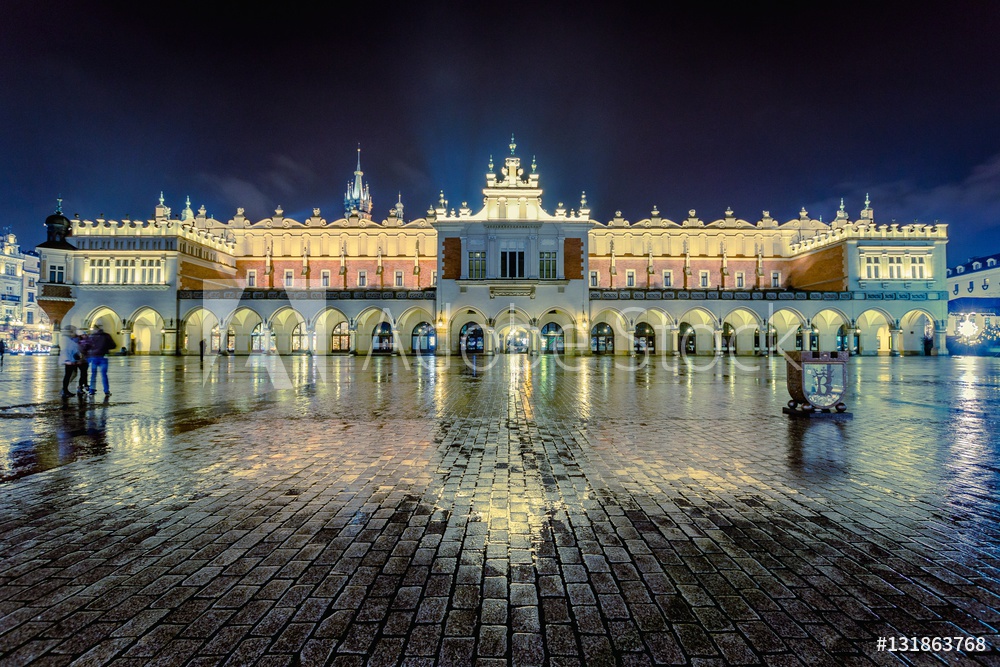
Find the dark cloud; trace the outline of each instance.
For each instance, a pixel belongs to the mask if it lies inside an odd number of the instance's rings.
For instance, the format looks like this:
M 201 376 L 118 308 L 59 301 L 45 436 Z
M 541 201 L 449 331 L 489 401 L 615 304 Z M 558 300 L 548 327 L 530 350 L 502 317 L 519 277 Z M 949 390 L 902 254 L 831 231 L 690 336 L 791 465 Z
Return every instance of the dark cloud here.
M 1000 68 L 994 67 L 1000 8 L 996 3 L 766 3 L 633 6 L 583 2 L 496 6 L 449 3 L 332 6 L 179 4 L 106 1 L 94 3 L 16 3 L 6 8 L 0 50 L 0 156 L 0 213 L 30 246 L 57 193 L 63 193 L 68 209 L 86 215 L 149 215 L 159 190 L 186 195 L 220 215 L 243 205 L 251 215 L 268 216 L 279 203 L 290 215 L 320 206 L 328 218 L 339 212 L 360 142 L 363 167 L 380 215 L 402 194 L 408 215 L 421 215 L 443 189 L 452 204 L 478 201 L 489 154 L 500 162 L 513 131 L 523 157 L 537 156 L 547 205 L 576 206 L 585 189 L 597 219 L 606 220 L 619 208 L 630 220 L 645 217 L 654 205 L 675 219 L 692 207 L 709 219 L 731 206 L 740 216 L 755 220 L 762 208 L 789 219 L 804 205 L 830 218 L 844 195 L 854 216 L 869 190 L 880 218 L 950 221 L 952 253 L 963 257 L 988 242 L 999 249 L 996 200 L 991 197 L 1000 142 Z

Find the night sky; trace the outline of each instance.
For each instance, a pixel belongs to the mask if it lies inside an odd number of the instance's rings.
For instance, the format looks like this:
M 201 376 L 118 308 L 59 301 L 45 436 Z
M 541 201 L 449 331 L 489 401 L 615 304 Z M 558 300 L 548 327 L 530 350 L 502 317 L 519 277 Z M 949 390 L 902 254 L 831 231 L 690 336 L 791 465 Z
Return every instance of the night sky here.
M 61 193 L 67 215 L 150 218 L 161 189 L 177 214 L 186 197 L 225 221 L 242 205 L 251 219 L 266 217 L 280 204 L 288 217 L 303 219 L 317 206 L 329 220 L 342 217 L 342 197 L 354 169 L 358 143 L 380 221 L 401 192 L 407 220 L 424 216 L 442 188 L 451 208 L 467 202 L 478 211 L 489 156 L 502 163 L 512 132 L 525 165 L 536 155 L 547 210 L 578 207 L 584 189 L 596 220 L 608 221 L 618 209 L 632 222 L 647 217 L 655 204 L 665 217 L 680 221 L 691 207 L 706 221 L 720 218 L 728 205 L 741 217 L 756 222 L 764 209 L 784 223 L 804 207 L 829 222 L 843 197 L 850 217 L 855 220 L 869 191 L 878 222 L 949 222 L 949 265 L 1000 249 L 1000 3 L 800 3 L 794 10 L 761 3 L 672 5 L 650 12 L 606 2 L 558 4 L 519 2 L 383 5 L 358 0 L 356 10 L 305 10 L 294 3 L 232 4 L 224 8 L 136 2 L 8 2 L 0 13 L 0 224 L 12 227 L 26 249 L 44 240 L 43 222 Z

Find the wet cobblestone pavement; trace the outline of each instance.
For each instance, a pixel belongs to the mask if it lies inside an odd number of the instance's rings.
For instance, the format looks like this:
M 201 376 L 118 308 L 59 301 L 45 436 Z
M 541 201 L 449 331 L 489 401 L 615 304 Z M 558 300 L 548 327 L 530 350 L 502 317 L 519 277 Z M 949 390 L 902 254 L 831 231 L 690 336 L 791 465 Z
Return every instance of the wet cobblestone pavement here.
M 851 421 L 789 419 L 780 412 L 787 398 L 782 364 L 747 372 L 726 361 L 705 372 L 659 367 L 625 370 L 626 359 L 568 359 L 581 370 L 565 370 L 555 358 L 500 357 L 491 369 L 405 359 L 219 359 L 132 358 L 111 360 L 111 400 L 60 403 L 54 359 L 12 358 L 0 377 L 0 663 L 15 665 L 258 665 L 939 664 L 999 664 L 1000 542 L 1000 359 L 870 358 L 851 360 Z M 986 651 L 880 652 L 878 637 L 983 637 Z

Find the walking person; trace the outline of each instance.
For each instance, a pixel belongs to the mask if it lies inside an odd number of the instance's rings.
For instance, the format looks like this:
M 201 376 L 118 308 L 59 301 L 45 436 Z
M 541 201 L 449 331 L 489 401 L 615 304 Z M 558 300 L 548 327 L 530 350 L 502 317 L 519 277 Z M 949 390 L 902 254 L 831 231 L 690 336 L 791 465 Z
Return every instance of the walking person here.
M 107 372 L 108 368 L 108 360 L 106 354 L 116 346 L 110 335 L 106 333 L 100 325 L 95 325 L 88 339 L 88 358 L 91 369 L 91 376 L 89 393 L 91 396 L 95 395 L 98 373 L 100 372 L 105 398 L 111 397 Z
M 82 396 L 89 391 L 90 387 L 88 380 L 89 365 L 88 361 L 90 344 L 89 337 L 85 332 L 77 332 L 76 341 L 79 347 L 79 368 L 80 374 L 77 394 Z
M 4 363 L 4 359 L 6 351 L 6 344 L 4 340 L 0 339 L 0 368 L 3 368 Z
M 81 353 L 76 330 L 74 326 L 68 326 L 63 329 L 60 344 L 60 363 L 65 367 L 62 385 L 61 397 L 66 398 L 72 395 L 68 387 L 74 376 L 78 371 L 80 362 L 83 358 Z

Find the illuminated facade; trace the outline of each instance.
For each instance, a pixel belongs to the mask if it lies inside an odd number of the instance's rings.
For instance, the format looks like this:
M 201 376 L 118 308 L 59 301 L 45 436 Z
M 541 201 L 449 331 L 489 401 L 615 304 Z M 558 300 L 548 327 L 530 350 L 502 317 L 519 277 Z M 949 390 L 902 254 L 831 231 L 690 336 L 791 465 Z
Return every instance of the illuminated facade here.
M 337 354 L 402 353 L 470 354 L 517 353 L 607 354 L 769 354 L 778 349 L 845 349 L 857 354 L 944 354 L 948 299 L 946 280 L 947 225 L 877 225 L 869 201 L 856 220 L 850 220 L 843 205 L 829 225 L 803 212 L 782 224 L 765 211 L 758 222 L 743 220 L 727 209 L 723 217 L 706 223 L 693 211 L 676 223 L 654 209 L 649 217 L 632 223 L 618 214 L 605 224 L 592 219 L 585 195 L 574 209 L 559 203 L 551 213 L 544 208 L 536 163 L 523 168 L 513 143 L 499 171 L 490 160 L 481 208 L 450 207 L 444 196 L 424 216 L 406 222 L 401 202 L 380 222 L 371 217 L 372 201 L 359 164 L 345 197 L 345 216 L 328 221 L 317 208 L 303 221 L 285 217 L 280 206 L 271 217 L 252 222 L 240 208 L 232 219 L 223 222 L 187 207 L 176 217 L 161 199 L 151 220 L 49 219 L 49 240 L 41 245 L 42 303 L 57 322 L 85 327 L 100 321 L 120 345 L 138 354 L 198 354 L 201 340 L 209 352 Z
M 947 331 L 952 353 L 985 354 L 995 355 L 1000 352 L 1000 286 L 1000 253 L 992 255 L 974 258 L 965 263 L 947 268 L 947 281 L 949 297 L 949 315 Z

